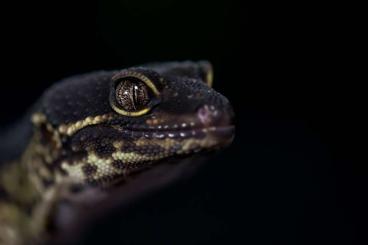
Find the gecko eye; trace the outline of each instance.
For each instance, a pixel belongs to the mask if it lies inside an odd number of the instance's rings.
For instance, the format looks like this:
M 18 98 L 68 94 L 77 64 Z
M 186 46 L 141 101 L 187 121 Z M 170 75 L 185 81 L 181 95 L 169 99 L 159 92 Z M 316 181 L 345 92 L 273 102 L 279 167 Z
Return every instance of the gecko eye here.
M 117 86 L 115 92 L 116 100 L 122 108 L 128 112 L 132 112 L 141 110 L 145 108 L 148 104 L 150 100 L 150 96 L 146 85 L 140 81 L 126 80 L 122 80 Z
M 113 109 L 118 113 L 127 116 L 139 116 L 144 114 L 148 112 L 153 106 L 157 101 L 158 92 L 155 86 L 149 78 L 140 73 L 133 71 L 126 71 L 113 77 L 113 86 L 110 93 L 110 103 Z

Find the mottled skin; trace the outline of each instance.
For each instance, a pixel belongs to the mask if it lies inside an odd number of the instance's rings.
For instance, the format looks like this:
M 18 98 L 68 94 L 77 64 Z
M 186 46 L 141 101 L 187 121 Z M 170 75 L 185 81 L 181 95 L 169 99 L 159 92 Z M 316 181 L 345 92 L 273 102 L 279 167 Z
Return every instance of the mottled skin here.
M 209 62 L 176 62 L 152 64 L 116 71 L 100 71 L 65 79 L 48 89 L 25 118 L 13 132 L 14 136 L 10 139 L 4 136 L 0 151 L 1 159 L 8 161 L 0 166 L 0 243 L 13 244 L 21 244 L 25 241 L 39 243 L 46 239 L 48 226 L 53 215 L 54 206 L 61 200 L 68 199 L 88 188 L 111 188 L 134 173 L 140 172 L 161 161 L 206 150 L 218 149 L 229 144 L 233 139 L 232 109 L 227 99 L 212 89 L 212 70 Z

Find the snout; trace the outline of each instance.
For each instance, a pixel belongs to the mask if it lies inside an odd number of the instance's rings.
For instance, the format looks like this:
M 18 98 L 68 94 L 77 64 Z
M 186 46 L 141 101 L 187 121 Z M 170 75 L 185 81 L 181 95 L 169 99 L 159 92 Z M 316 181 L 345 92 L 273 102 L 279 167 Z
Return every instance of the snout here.
M 220 109 L 213 105 L 206 105 L 208 104 L 201 106 L 197 111 L 197 116 L 198 120 L 202 125 L 202 126 L 206 128 L 213 127 L 229 127 L 233 126 L 234 114 L 233 109 L 229 106 Z
M 234 137 L 235 132 L 234 121 L 234 113 L 232 107 L 229 105 L 225 107 L 219 108 L 213 105 L 207 105 L 207 104 L 200 107 L 197 111 L 197 119 L 201 125 L 201 126 L 206 133 L 211 135 L 215 137 L 218 141 L 218 142 L 226 144 L 231 143 Z

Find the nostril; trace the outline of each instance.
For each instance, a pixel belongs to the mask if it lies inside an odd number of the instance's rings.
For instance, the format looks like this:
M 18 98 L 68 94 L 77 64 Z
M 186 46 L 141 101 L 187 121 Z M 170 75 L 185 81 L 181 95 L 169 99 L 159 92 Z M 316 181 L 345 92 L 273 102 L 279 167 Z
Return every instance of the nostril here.
M 197 111 L 197 116 L 198 120 L 203 126 L 208 127 L 217 127 L 233 125 L 234 123 L 234 115 L 233 111 L 231 107 L 222 108 L 220 109 L 217 107 L 213 105 L 202 105 Z
M 199 119 L 202 124 L 207 125 L 211 124 L 213 120 L 216 115 L 214 114 L 218 114 L 218 113 L 213 106 L 204 105 L 203 107 L 199 108 L 197 114 Z

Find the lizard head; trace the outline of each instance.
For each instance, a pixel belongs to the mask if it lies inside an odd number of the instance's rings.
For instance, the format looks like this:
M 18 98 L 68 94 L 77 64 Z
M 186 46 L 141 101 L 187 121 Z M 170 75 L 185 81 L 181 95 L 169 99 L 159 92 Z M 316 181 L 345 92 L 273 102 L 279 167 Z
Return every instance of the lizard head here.
M 101 184 L 112 183 L 133 172 L 140 171 L 149 167 L 158 161 L 224 147 L 232 141 L 234 132 L 233 119 L 233 111 L 228 100 L 212 88 L 212 67 L 207 61 L 193 62 L 188 61 L 152 64 L 122 70 L 115 72 L 101 72 L 72 78 L 61 82 L 50 89 L 45 95 L 42 104 L 42 112 L 48 123 L 53 135 L 48 137 L 55 141 L 54 146 L 60 149 L 52 164 L 57 165 L 60 172 L 72 178 L 77 182 L 83 183 L 87 182 Z

